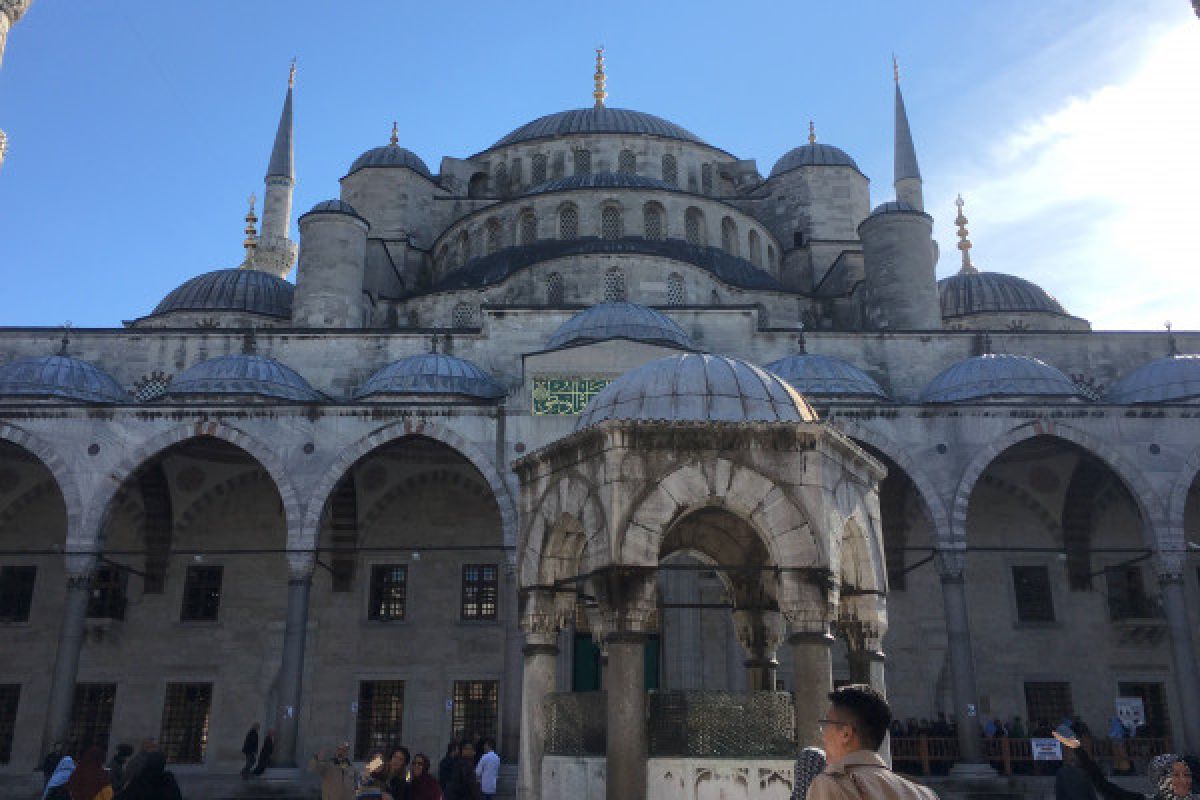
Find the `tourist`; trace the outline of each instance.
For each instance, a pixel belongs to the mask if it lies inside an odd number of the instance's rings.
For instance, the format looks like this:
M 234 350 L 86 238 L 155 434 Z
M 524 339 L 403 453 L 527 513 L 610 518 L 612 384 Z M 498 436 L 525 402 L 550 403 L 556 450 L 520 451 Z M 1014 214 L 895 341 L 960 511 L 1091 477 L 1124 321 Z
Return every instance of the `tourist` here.
M 460 750 L 459 743 L 453 740 L 447 744 L 446 752 L 439 764 L 437 779 L 442 790 L 444 793 L 449 783 L 453 766 L 459 755 Z
M 438 783 L 430 773 L 431 764 L 428 756 L 418 753 L 412 761 L 412 776 L 409 789 L 409 800 L 443 800 L 442 790 Z
M 1153 794 L 1147 795 L 1120 787 L 1106 779 L 1099 767 L 1080 744 L 1078 737 L 1066 736 L 1056 731 L 1053 735 L 1065 747 L 1070 749 L 1074 758 L 1086 774 L 1098 793 L 1106 800 L 1195 800 L 1200 796 L 1193 792 L 1194 785 L 1193 781 L 1194 771 L 1200 769 L 1200 760 L 1175 754 L 1163 754 L 1152 759 L 1147 772 L 1152 785 L 1155 789 Z
M 1028 737 L 1022 719 L 1019 715 L 1013 717 L 1011 722 L 1009 725 L 1009 734 L 1011 738 L 1016 738 L 1023 739 Z
M 805 746 L 797 758 L 794 770 L 794 786 L 792 794 L 792 800 L 805 800 L 812 782 L 825 768 L 827 764 L 825 754 L 821 749 Z
M 65 754 L 64 747 L 62 742 L 55 742 L 52 746 L 51 751 L 43 758 L 40 769 L 44 776 L 43 780 L 44 784 L 48 783 L 56 771 Z
M 938 712 L 936 721 L 932 725 L 930 729 L 930 735 L 935 738 L 949 738 L 952 736 L 951 729 L 944 712 Z
M 326 751 L 321 751 L 310 759 L 308 769 L 321 780 L 321 800 L 354 800 L 356 785 L 355 769 L 349 758 L 350 746 L 348 742 L 342 742 L 336 749 L 332 758 L 326 760 Z
M 75 761 L 69 756 L 62 756 L 48 779 L 42 795 L 42 800 L 71 800 L 66 785 L 75 768 Z
M 459 755 L 454 761 L 451 767 L 448 783 L 444 789 L 445 800 L 481 800 L 481 790 L 474 770 L 475 756 L 475 746 L 467 740 L 462 742 L 459 751 Z
M 246 734 L 241 750 L 244 757 L 244 764 L 240 774 L 243 779 L 248 779 L 255 764 L 259 741 L 259 722 L 254 722 Z
M 120 743 L 117 747 L 114 755 L 108 764 L 108 768 L 110 775 L 114 791 L 119 791 L 125 785 L 125 767 L 127 762 L 134 752 L 132 745 L 125 743 Z
M 408 771 L 410 757 L 409 750 L 402 746 L 396 746 L 388 753 L 386 759 L 386 781 L 389 792 L 394 800 L 408 800 L 409 794 L 408 782 L 409 778 Z
M 257 763 L 253 771 L 253 775 L 262 775 L 266 769 L 271 768 L 273 764 L 274 738 L 276 732 L 272 729 L 267 731 L 258 754 Z
M 361 775 L 357 783 L 355 793 L 355 800 L 392 800 L 390 793 L 387 791 L 386 780 L 387 765 L 382 751 L 376 750 L 370 753 Z
M 1088 775 L 1079 765 L 1078 759 L 1073 756 L 1073 751 L 1069 748 L 1064 748 L 1062 765 L 1055 775 L 1055 800 L 1097 800 L 1095 792 Z
M 104 751 L 93 745 L 84 752 L 66 784 L 66 788 L 71 800 L 111 800 L 113 794 L 111 777 L 104 766 Z
M 180 790 L 173 774 L 165 769 L 167 757 L 161 752 L 156 750 L 146 753 L 137 775 L 131 779 L 122 791 L 114 796 L 114 800 L 182 800 Z
M 481 747 L 483 754 L 478 761 L 475 768 L 475 773 L 480 785 L 482 795 L 485 800 L 493 800 L 496 793 L 496 787 L 500 765 L 500 759 L 495 750 L 494 740 L 488 738 L 483 738 Z
M 142 740 L 138 752 L 131 757 L 125 767 L 122 786 L 129 786 L 139 774 L 150 754 L 157 752 L 158 746 L 156 739 L 149 737 Z
M 877 752 L 882 745 L 892 717 L 889 706 L 880 693 L 867 685 L 851 684 L 829 693 L 830 707 L 819 723 L 828 765 L 812 782 L 807 794 L 808 800 L 907 800 L 911 799 L 936 800 L 936 794 L 926 787 L 913 783 L 891 771 Z

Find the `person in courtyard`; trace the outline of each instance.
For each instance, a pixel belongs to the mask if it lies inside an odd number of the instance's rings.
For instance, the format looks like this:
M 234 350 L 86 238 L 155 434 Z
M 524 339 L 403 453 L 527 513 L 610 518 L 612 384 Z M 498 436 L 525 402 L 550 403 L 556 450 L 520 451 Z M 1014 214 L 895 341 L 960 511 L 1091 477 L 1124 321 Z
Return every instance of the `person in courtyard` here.
M 482 754 L 475 767 L 476 776 L 479 782 L 482 795 L 485 800 L 494 800 L 500 765 L 500 759 L 495 750 L 495 742 L 490 738 L 484 738 L 481 744 Z
M 120 793 L 114 796 L 114 800 L 182 800 L 181 792 L 173 774 L 166 770 L 166 757 L 162 752 L 155 750 L 146 754 L 142 765 L 137 774 Z
M 475 747 L 471 741 L 466 740 L 461 743 L 458 756 L 454 761 L 451 767 L 448 783 L 444 790 L 445 800 L 481 800 L 481 792 L 474 768 L 475 762 Z
M 343 742 L 336 748 L 332 757 L 327 758 L 327 751 L 323 750 L 311 757 L 308 766 L 309 771 L 318 777 L 321 782 L 321 800 L 353 800 L 355 795 L 356 781 L 355 768 L 349 759 L 350 747 L 349 742 Z
M 43 773 L 43 785 L 47 784 L 56 771 L 61 761 L 65 754 L 64 747 L 62 742 L 54 742 L 50 751 L 43 759 L 39 770 Z
M 142 740 L 138 752 L 130 758 L 125 768 L 122 787 L 130 785 L 136 778 L 144 766 L 150 754 L 157 752 L 158 746 L 156 739 L 149 737 Z
M 391 795 L 387 790 L 386 779 L 387 765 L 383 751 L 375 750 L 369 755 L 362 774 L 358 780 L 354 796 L 356 800 L 392 800 Z
M 75 769 L 75 762 L 71 756 L 62 756 L 48 780 L 41 796 L 43 800 L 71 800 L 66 785 Z
M 430 772 L 431 766 L 429 758 L 421 752 L 414 757 L 412 764 L 412 778 L 410 784 L 410 791 L 409 800 L 443 800 L 442 790 L 438 782 Z
M 113 793 L 111 778 L 104 766 L 104 750 L 93 745 L 84 752 L 67 782 L 66 787 L 71 800 L 111 800 Z
M 444 793 L 449 783 L 453 766 L 459 755 L 460 747 L 457 741 L 452 740 L 447 746 L 446 752 L 439 764 L 437 778 L 439 785 Z
M 394 800 L 408 800 L 409 794 L 409 768 L 410 754 L 408 748 L 401 746 L 396 746 L 388 753 L 386 759 L 386 781 L 389 792 Z
M 125 767 L 128 761 L 134 752 L 133 746 L 127 743 L 119 743 L 113 756 L 110 760 L 107 767 L 108 768 L 114 791 L 119 791 L 125 785 Z
M 825 768 L 827 764 L 825 753 L 821 749 L 810 747 L 805 747 L 797 759 L 794 770 L 795 779 L 791 800 L 805 800 L 812 782 Z
M 1079 765 L 1078 760 L 1071 749 L 1063 747 L 1063 762 L 1055 776 L 1055 800 L 1097 800 L 1096 794 L 1088 775 Z
M 851 684 L 829 693 L 830 708 L 819 722 L 828 765 L 813 780 L 807 794 L 808 800 L 936 800 L 937 796 L 931 789 L 912 782 L 892 772 L 877 752 L 884 741 L 892 715 L 886 700 L 874 689 L 867 685 Z
M 240 773 L 243 780 L 248 778 L 254 766 L 258 750 L 259 738 L 259 723 L 255 722 L 246 733 L 241 750 L 244 757 L 244 765 Z
M 1054 731 L 1053 735 L 1064 747 L 1069 749 L 1073 757 L 1085 773 L 1098 794 L 1105 800 L 1197 800 L 1200 796 L 1195 791 L 1194 776 L 1196 770 L 1200 769 L 1200 761 L 1194 758 L 1177 754 L 1162 754 L 1152 759 L 1146 774 L 1155 790 L 1149 795 L 1121 787 L 1108 780 L 1096 763 L 1082 746 L 1079 738 Z
M 265 771 L 273 766 L 274 738 L 276 732 L 272 729 L 267 731 L 258 754 L 256 766 L 253 771 L 253 775 L 262 775 Z

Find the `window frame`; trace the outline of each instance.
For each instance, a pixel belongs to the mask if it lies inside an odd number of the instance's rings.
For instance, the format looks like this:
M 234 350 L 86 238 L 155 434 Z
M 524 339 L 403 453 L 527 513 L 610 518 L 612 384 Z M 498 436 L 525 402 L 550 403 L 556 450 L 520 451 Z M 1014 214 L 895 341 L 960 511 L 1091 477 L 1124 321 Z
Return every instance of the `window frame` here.
M 405 563 L 376 563 L 370 565 L 369 580 L 367 588 L 367 618 L 369 622 L 387 624 L 407 621 L 407 602 L 409 591 L 409 565 Z M 385 616 L 380 613 L 380 605 L 385 601 L 381 591 L 387 583 L 379 583 L 379 578 L 385 571 L 400 570 L 403 575 L 402 588 L 402 597 L 400 601 L 400 611 L 398 615 L 392 614 Z M 394 603 L 394 599 L 388 602 Z
M 461 565 L 460 580 L 459 622 L 494 622 L 499 620 L 499 606 L 500 572 L 498 563 L 466 563 Z M 480 577 L 474 580 L 468 580 L 468 570 L 480 570 Z M 490 569 L 492 576 L 490 581 L 483 576 Z M 490 598 L 491 613 L 484 612 L 488 604 Z
M 124 620 L 128 597 L 127 590 L 128 576 L 127 571 L 118 566 L 107 564 L 93 568 L 89 578 L 88 599 L 86 619 Z
M 12 749 L 16 736 L 16 722 L 20 707 L 22 683 L 0 683 L 0 765 L 10 764 L 12 759 Z
M 37 579 L 37 566 L 24 564 L 7 564 L 0 567 L 0 623 L 26 623 L 30 620 Z
M 101 681 L 89 682 L 76 682 L 73 692 L 72 703 L 65 740 L 68 752 L 81 752 L 84 745 L 95 744 L 107 752 L 112 734 L 112 724 L 118 687 L 118 683 Z M 89 712 L 84 718 L 80 719 L 80 699 L 94 700 L 99 699 L 99 703 L 88 703 Z M 93 698 L 86 697 L 88 692 L 95 693 Z M 99 736 L 96 731 L 103 731 Z
M 354 723 L 353 760 L 362 762 L 373 749 L 383 749 L 403 740 L 404 717 L 407 709 L 407 689 L 405 679 L 379 678 L 375 679 L 359 679 Z M 379 731 L 367 723 L 374 714 L 374 706 L 376 698 L 374 687 L 387 686 L 391 691 L 387 698 L 393 699 L 397 696 L 395 690 L 398 685 L 399 709 L 398 717 L 388 717 L 392 724 Z M 369 686 L 373 688 L 372 695 L 369 702 L 365 701 L 364 689 Z M 367 733 L 365 742 L 363 734 Z
M 179 621 L 183 623 L 210 623 L 219 621 L 223 596 L 224 572 L 224 565 L 218 564 L 203 564 L 186 566 L 181 596 Z M 193 576 L 201 575 L 201 571 L 218 576 L 215 585 L 215 608 L 210 611 L 204 610 L 203 612 L 196 610 L 213 602 L 211 597 L 204 599 L 198 596 L 203 592 L 212 592 L 214 587 L 211 582 L 198 585 Z
M 168 681 L 164 688 L 162 713 L 158 742 L 169 763 L 194 765 L 205 764 L 211 730 L 214 683 L 210 681 Z M 185 693 L 199 689 L 207 694 L 201 728 L 198 733 L 198 739 L 191 742 L 198 720 L 185 705 L 182 709 L 172 709 L 172 689 L 181 690 Z M 176 755 L 172 755 L 172 745 L 178 737 L 183 746 L 195 745 L 199 748 L 197 757 L 191 757 L 194 751 L 188 750 L 189 758 L 181 759 Z M 178 730 L 168 730 L 168 722 L 174 716 L 178 724 Z M 185 697 L 185 704 L 189 699 Z
M 451 716 L 451 725 L 452 737 L 457 738 L 470 734 L 474 737 L 488 737 L 498 741 L 500 730 L 501 689 L 499 680 L 493 678 L 463 679 L 456 679 L 451 684 L 452 711 Z M 484 730 L 466 731 L 467 721 L 479 719 L 490 722 L 492 730 Z M 481 714 L 467 714 L 470 702 L 484 703 L 490 702 L 492 706 Z M 476 700 L 468 696 L 472 688 L 482 688 L 485 695 L 490 692 L 491 696 Z M 460 688 L 464 694 L 460 701 Z
M 1013 598 L 1014 620 L 1018 625 L 1048 625 L 1058 623 L 1053 584 L 1049 566 L 1043 564 L 1011 564 L 1009 568 L 1010 586 Z M 1019 581 L 1019 571 L 1027 577 L 1036 570 L 1045 581 L 1044 588 L 1044 602 L 1027 596 L 1023 600 L 1022 591 L 1023 586 Z M 1048 618 L 1039 618 L 1028 613 L 1037 610 L 1036 606 L 1044 606 L 1048 611 Z M 1024 584 L 1024 588 L 1029 589 L 1031 584 Z M 1032 587 L 1040 591 L 1043 587 Z

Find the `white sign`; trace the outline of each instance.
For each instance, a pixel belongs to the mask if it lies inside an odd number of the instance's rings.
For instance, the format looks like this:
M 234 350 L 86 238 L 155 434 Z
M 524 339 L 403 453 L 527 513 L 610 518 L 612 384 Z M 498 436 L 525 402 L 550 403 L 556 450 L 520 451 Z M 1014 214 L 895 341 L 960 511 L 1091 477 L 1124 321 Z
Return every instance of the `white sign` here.
M 1115 702 L 1117 717 L 1128 729 L 1133 730 L 1137 727 L 1145 725 L 1146 721 L 1143 699 L 1139 697 L 1118 697 Z
M 967 712 L 969 717 L 973 717 L 977 716 L 977 710 L 975 704 L 967 704 Z
M 1062 761 L 1062 752 L 1060 743 L 1055 739 L 1034 738 L 1030 740 L 1033 757 L 1034 761 Z

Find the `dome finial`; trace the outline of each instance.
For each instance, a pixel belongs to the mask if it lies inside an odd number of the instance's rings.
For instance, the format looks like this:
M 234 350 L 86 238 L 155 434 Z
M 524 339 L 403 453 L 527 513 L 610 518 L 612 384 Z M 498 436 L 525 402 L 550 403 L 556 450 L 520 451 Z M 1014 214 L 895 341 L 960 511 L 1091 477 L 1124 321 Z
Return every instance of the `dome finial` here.
M 594 89 L 593 96 L 595 100 L 595 108 L 604 108 L 607 96 L 606 85 L 605 63 L 604 56 L 605 49 L 602 45 L 601 47 L 596 48 L 596 68 L 594 76 Z
M 251 193 L 248 199 L 249 208 L 244 219 L 246 225 L 244 230 L 245 236 L 243 244 L 246 251 L 246 264 L 251 261 L 257 241 L 256 237 L 257 235 L 256 224 L 258 219 L 255 213 L 255 208 L 256 198 L 255 194 Z
M 390 138 L 390 144 L 394 146 L 398 144 L 398 124 L 395 120 L 393 123 Z
M 817 140 L 815 132 L 815 124 L 811 119 L 809 122 L 809 129 L 808 140 L 810 144 L 815 144 Z
M 966 226 L 968 221 L 963 212 L 964 202 L 960 193 L 955 200 L 958 211 L 955 222 L 958 227 L 958 235 L 960 242 L 956 245 L 962 254 L 962 263 L 959 274 L 973 274 L 978 272 L 971 260 L 970 251 L 973 245 L 968 238 L 968 231 Z
M 59 356 L 67 356 L 69 344 L 69 338 L 72 322 L 68 320 L 64 323 L 63 330 L 63 335 L 60 343 Z

